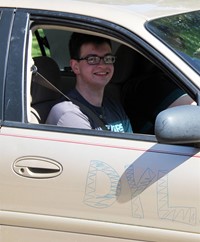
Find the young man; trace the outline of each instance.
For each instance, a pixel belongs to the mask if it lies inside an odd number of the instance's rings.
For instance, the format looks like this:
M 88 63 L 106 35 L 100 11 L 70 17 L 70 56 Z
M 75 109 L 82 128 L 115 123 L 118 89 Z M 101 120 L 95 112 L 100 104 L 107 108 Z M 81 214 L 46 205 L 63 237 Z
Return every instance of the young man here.
M 95 116 L 103 122 L 107 130 L 118 132 L 132 132 L 132 128 L 128 118 L 125 113 L 121 105 L 117 102 L 104 95 L 104 89 L 111 79 L 114 71 L 115 56 L 112 55 L 111 43 L 108 39 L 96 36 L 77 33 L 73 33 L 70 40 L 69 47 L 71 59 L 70 62 L 71 67 L 76 76 L 76 87 L 66 95 L 72 99 L 72 102 L 65 100 L 55 105 L 51 110 L 47 119 L 46 124 L 53 124 L 67 127 L 102 130 L 102 128 L 93 116 L 89 115 L 84 107 L 92 111 Z M 75 101 L 73 104 L 73 100 L 78 101 L 82 105 L 78 105 Z

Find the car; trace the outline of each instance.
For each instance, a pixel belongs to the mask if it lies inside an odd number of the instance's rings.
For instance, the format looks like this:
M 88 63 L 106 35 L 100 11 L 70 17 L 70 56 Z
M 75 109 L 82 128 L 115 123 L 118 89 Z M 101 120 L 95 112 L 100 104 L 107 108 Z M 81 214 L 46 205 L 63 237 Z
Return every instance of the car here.
M 55 1 L 39 0 L 0 0 L 0 120 L 1 124 L 0 133 L 0 237 L 2 242 L 25 242 L 108 241 L 123 242 L 127 241 L 176 242 L 200 242 L 200 82 L 200 2 L 195 0 L 156 1 L 150 0 L 109 1 L 87 0 L 59 0 Z M 116 57 L 114 76 L 106 88 L 106 92 L 112 99 L 117 98 L 122 104 L 131 122 L 133 133 L 123 133 L 100 130 L 72 128 L 46 124 L 47 115 L 51 109 L 65 93 L 75 85 L 75 77 L 70 67 L 68 44 L 72 32 L 79 32 L 108 38 L 112 41 L 113 53 Z

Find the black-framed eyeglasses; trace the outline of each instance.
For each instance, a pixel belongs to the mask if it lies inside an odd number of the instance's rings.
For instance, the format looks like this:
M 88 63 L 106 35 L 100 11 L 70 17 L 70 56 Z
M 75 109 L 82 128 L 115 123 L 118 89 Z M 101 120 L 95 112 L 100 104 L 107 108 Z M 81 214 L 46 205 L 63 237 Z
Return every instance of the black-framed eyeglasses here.
M 89 65 L 96 65 L 100 63 L 101 59 L 103 60 L 105 64 L 114 64 L 116 59 L 116 56 L 109 54 L 106 55 L 102 57 L 95 55 L 89 55 L 85 57 L 77 59 L 79 61 L 86 60 Z

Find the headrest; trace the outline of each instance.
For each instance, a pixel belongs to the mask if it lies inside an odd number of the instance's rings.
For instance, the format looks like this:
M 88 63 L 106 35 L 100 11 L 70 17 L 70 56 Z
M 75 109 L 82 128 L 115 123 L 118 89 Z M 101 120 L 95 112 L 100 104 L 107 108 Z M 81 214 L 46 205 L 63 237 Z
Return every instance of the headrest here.
M 122 83 L 130 78 L 132 74 L 134 71 L 134 67 L 136 64 L 137 60 L 136 56 L 137 54 L 138 53 L 129 47 L 124 45 L 121 45 L 116 52 L 116 60 L 114 66 L 115 69 L 111 82 L 116 83 Z
M 52 58 L 44 56 L 39 56 L 41 57 L 37 57 L 33 58 L 36 68 L 37 66 L 37 71 L 43 76 L 52 84 L 57 87 L 60 81 L 60 72 L 59 68 L 57 64 Z M 56 99 L 60 96 L 60 94 L 45 87 L 41 85 L 36 82 L 32 82 L 31 87 L 32 105 L 42 102 L 46 101 L 50 101 Z M 37 78 L 37 74 L 36 76 L 33 78 Z
M 123 45 L 121 45 L 116 52 L 116 61 L 114 65 L 115 71 L 113 77 L 111 81 L 113 83 L 121 83 L 125 82 L 131 78 L 134 78 L 142 75 L 146 73 L 151 73 L 155 70 L 155 65 L 145 57 L 141 54 L 135 50 L 130 48 L 130 47 Z

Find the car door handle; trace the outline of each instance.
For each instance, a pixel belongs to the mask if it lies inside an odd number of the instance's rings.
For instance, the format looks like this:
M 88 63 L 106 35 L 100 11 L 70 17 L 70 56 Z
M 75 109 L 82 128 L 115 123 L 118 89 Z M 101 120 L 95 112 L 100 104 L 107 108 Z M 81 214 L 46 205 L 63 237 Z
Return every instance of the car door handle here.
M 61 174 L 62 172 L 62 167 L 57 161 L 50 159 L 42 157 L 32 156 L 24 156 L 26 157 L 21 157 L 14 161 L 13 166 L 13 170 L 19 175 L 25 177 L 42 179 L 43 178 L 50 178 L 55 177 Z

